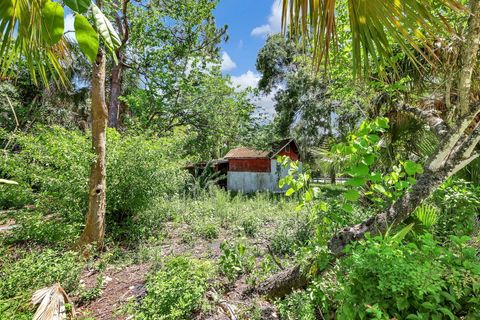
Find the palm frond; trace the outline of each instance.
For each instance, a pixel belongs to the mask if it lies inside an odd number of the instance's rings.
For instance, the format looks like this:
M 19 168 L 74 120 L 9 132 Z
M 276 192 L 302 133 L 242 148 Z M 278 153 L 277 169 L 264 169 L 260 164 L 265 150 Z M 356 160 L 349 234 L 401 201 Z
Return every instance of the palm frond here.
M 399 46 L 408 57 L 418 65 L 414 52 L 417 51 L 429 61 L 430 56 L 435 56 L 430 46 L 429 40 L 443 31 L 451 29 L 433 1 L 411 0 L 389 0 L 348 0 L 345 12 L 339 12 L 341 1 L 331 0 L 283 0 L 282 24 L 284 32 L 288 30 L 292 37 L 310 43 L 313 47 L 314 59 L 318 67 L 324 62 L 327 66 L 329 59 L 329 54 L 332 44 L 336 44 L 337 36 L 336 21 L 339 15 L 348 14 L 350 27 L 353 63 L 353 73 L 359 76 L 361 68 L 366 73 L 368 73 L 370 61 L 380 68 L 388 64 L 392 65 L 393 52 L 392 42 Z M 435 2 L 444 8 L 459 10 L 464 8 L 457 0 L 440 0 Z
M 63 8 L 59 5 L 55 7 L 57 18 L 62 17 L 59 26 L 51 26 L 51 13 L 46 13 L 44 9 L 47 2 L 51 4 L 51 1 L 29 0 L 1 0 L 0 5 L 0 34 L 1 38 L 0 53 L 0 76 L 7 76 L 15 72 L 15 63 L 23 59 L 29 67 L 33 83 L 43 82 L 47 87 L 50 80 L 54 81 L 57 86 L 67 87 L 69 83 L 64 70 L 65 64 L 69 61 L 67 40 L 62 36 L 63 30 Z M 56 35 L 52 35 L 48 30 L 55 30 Z
M 423 204 L 417 208 L 414 213 L 414 215 L 422 224 L 422 225 L 428 229 L 434 226 L 438 220 L 438 214 L 439 216 L 438 210 L 437 208 L 431 205 L 425 204 Z
M 57 283 L 52 286 L 43 288 L 36 291 L 33 295 L 31 301 L 33 305 L 39 305 L 37 310 L 33 317 L 33 320 L 62 320 L 67 318 L 65 303 L 70 303 L 70 299 L 60 284 Z M 72 315 L 75 316 L 75 311 L 72 304 Z

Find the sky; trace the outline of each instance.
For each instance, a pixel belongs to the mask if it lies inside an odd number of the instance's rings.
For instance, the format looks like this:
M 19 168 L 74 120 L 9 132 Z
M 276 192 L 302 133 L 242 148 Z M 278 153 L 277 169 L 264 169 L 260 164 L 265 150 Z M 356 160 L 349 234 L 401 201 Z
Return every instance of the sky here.
M 228 25 L 228 30 L 229 40 L 221 45 L 222 49 L 222 71 L 226 74 L 231 75 L 233 83 L 241 88 L 245 88 L 249 86 L 255 87 L 259 80 L 260 76 L 255 68 L 256 57 L 258 52 L 263 46 L 268 35 L 280 32 L 281 28 L 281 0 L 220 0 L 220 1 L 214 13 L 216 18 L 217 26 Z M 274 92 L 271 95 L 262 97 L 254 103 L 261 107 L 268 113 L 274 114 L 273 101 Z

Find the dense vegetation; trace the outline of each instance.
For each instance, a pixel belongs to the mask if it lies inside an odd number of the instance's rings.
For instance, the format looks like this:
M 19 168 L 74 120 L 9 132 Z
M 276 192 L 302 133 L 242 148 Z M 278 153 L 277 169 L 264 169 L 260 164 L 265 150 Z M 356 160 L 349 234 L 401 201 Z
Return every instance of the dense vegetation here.
M 228 28 L 215 25 L 216 0 L 114 1 L 69 1 L 8 0 L 0 2 L 0 148 L 0 319 L 31 319 L 39 306 L 29 303 L 35 291 L 58 283 L 66 294 L 59 295 L 69 317 L 83 319 L 109 319 L 127 317 L 135 319 L 480 319 L 480 158 L 480 1 L 372 1 L 367 11 L 360 1 L 284 1 L 284 15 L 289 15 L 290 26 L 285 34 L 269 35 L 257 57 L 257 70 L 262 74 L 257 88 L 238 89 L 221 70 L 220 44 L 228 39 Z M 286 194 L 230 192 L 216 185 L 220 176 L 207 170 L 190 174 L 186 169 L 187 164 L 219 158 L 236 145 L 267 149 L 274 140 L 294 136 L 299 143 L 303 165 L 284 156 L 277 159 L 290 173 L 279 182 Z M 255 104 L 256 95 L 273 94 L 276 114 L 269 122 Z M 69 10 L 75 12 L 74 39 L 64 30 L 63 15 Z

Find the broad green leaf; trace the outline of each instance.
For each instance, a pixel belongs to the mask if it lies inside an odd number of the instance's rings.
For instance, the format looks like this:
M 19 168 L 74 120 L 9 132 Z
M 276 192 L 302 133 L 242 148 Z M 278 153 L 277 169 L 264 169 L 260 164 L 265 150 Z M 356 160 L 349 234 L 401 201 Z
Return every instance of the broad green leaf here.
M 362 186 L 365 182 L 366 180 L 363 178 L 352 178 L 346 181 L 346 185 L 352 186 L 354 187 L 358 187 Z
M 359 192 L 355 190 L 349 190 L 343 194 L 346 200 L 353 202 L 357 201 L 360 196 Z
M 90 7 L 91 1 L 92 0 L 64 0 L 65 5 L 75 12 L 80 13 L 85 13 L 88 9 Z
M 0 183 L 3 184 L 18 185 L 18 183 L 14 181 L 10 180 L 2 179 L 0 179 Z
M 348 213 L 352 213 L 354 209 L 353 208 L 350 204 L 346 203 L 342 205 L 342 209 L 346 212 Z
M 373 164 L 375 160 L 375 155 L 373 154 L 368 154 L 364 156 L 362 161 L 364 164 L 369 166 Z
M 414 223 L 408 225 L 395 234 L 391 239 L 398 243 L 402 241 L 409 232 L 410 232 L 414 225 Z
M 383 194 L 387 193 L 386 192 L 385 188 L 381 185 L 377 184 L 374 184 L 372 187 L 374 190 Z
M 409 160 L 408 160 L 404 163 L 404 167 L 405 171 L 408 175 L 412 175 L 419 174 L 423 173 L 423 168 L 421 165 Z
M 351 168 L 347 171 L 354 177 L 366 177 L 368 174 L 369 176 L 369 169 L 367 165 L 363 164 L 359 164 L 358 166 Z
M 99 42 L 98 35 L 94 29 L 90 24 L 86 18 L 80 14 L 76 14 L 74 22 L 75 35 L 78 43 L 81 50 L 93 64 L 94 60 L 95 61 L 99 46 Z
M 121 43 L 120 39 L 113 27 L 111 23 L 107 18 L 95 4 L 92 4 L 92 11 L 96 28 L 97 31 L 105 44 L 110 51 L 114 54 L 114 50 L 120 47 Z M 113 55 L 114 59 L 116 59 L 116 55 Z
M 42 36 L 46 43 L 51 46 L 57 43 L 61 38 L 63 34 L 64 30 L 64 11 L 63 7 L 59 4 L 51 1 L 47 1 L 41 11 L 42 19 Z
M 287 196 L 291 196 L 295 191 L 293 188 L 289 188 L 286 192 L 285 196 L 286 195 Z

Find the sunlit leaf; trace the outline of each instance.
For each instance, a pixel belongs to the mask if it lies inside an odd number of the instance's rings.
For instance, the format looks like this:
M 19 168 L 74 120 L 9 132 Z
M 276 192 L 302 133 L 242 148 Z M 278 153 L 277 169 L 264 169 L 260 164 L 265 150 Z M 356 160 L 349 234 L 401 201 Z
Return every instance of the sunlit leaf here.
M 56 44 L 61 38 L 63 34 L 64 30 L 64 11 L 63 7 L 59 4 L 51 1 L 47 1 L 41 11 L 42 19 L 42 36 L 49 46 Z
M 99 42 L 98 35 L 94 29 L 85 17 L 79 14 L 76 14 L 74 23 L 75 35 L 80 49 L 87 57 L 92 63 L 95 61 L 99 46 Z
M 84 13 L 88 10 L 89 6 L 90 8 L 91 0 L 64 0 L 65 5 L 67 6 L 75 12 L 80 13 Z
M 121 41 L 117 33 L 113 27 L 111 23 L 107 18 L 95 4 L 92 4 L 92 12 L 94 17 L 94 21 L 96 29 L 103 41 L 107 47 L 112 53 L 121 45 Z M 114 59 L 117 55 L 113 55 Z

